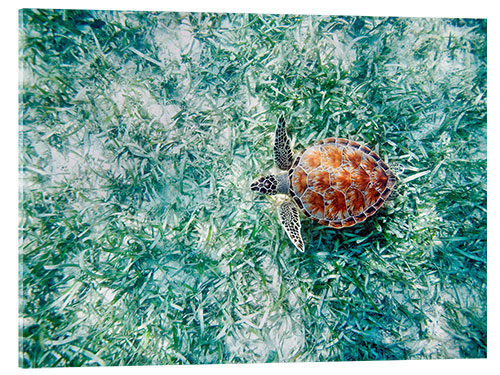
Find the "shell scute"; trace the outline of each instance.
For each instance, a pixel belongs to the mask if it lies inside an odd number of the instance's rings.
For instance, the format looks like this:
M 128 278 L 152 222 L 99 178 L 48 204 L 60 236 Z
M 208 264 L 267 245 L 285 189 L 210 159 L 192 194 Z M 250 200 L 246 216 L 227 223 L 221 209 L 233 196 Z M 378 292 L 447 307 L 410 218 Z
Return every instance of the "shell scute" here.
M 361 214 L 357 215 L 354 217 L 357 222 L 361 222 L 364 221 L 367 217 L 365 213 L 363 211 Z
M 365 195 L 365 201 L 367 206 L 373 206 L 380 196 L 380 194 L 377 190 L 373 185 L 371 182 L 368 187 L 365 190 L 364 197 Z
M 323 169 L 327 170 L 332 171 L 338 168 L 342 165 L 342 147 L 337 145 L 329 145 L 329 147 L 322 147 L 321 151 L 322 155 L 322 165 Z
M 350 170 L 347 168 L 341 167 L 343 168 L 338 168 L 331 173 L 330 174 L 330 179 L 332 186 L 344 192 L 351 186 L 352 182 Z
M 378 162 L 379 161 L 381 160 L 379 156 L 374 152 L 372 151 L 369 155 Z
M 353 170 L 357 169 L 361 163 L 362 158 L 362 154 L 356 149 L 350 147 L 346 147 L 344 150 L 344 155 L 345 165 Z
M 382 198 L 379 198 L 375 204 L 372 206 L 375 207 L 377 209 L 381 207 L 381 205 L 386 201 Z
M 372 180 L 376 190 L 380 192 L 384 191 L 387 185 L 388 178 L 384 170 L 379 166 L 374 169 L 373 174 Z
M 354 141 L 349 141 L 349 146 L 355 149 L 359 149 L 361 146 L 362 145 Z
M 353 187 L 361 191 L 364 191 L 371 180 L 370 179 L 370 175 L 362 168 L 358 168 L 351 172 L 351 177 L 352 187 Z
M 314 217 L 321 220 L 325 217 L 324 202 L 322 195 L 309 189 L 302 199 L 305 211 L 306 210 Z
M 362 146 L 358 149 L 361 151 L 366 154 L 370 154 L 372 152 L 369 148 L 365 146 Z
M 395 176 L 391 175 L 388 179 L 387 185 L 387 189 L 392 189 L 394 187 L 396 180 Z
M 376 167 L 377 165 L 376 161 L 372 158 L 370 156 L 364 155 L 362 159 L 361 166 L 368 174 L 371 174 Z
M 346 193 L 346 203 L 348 211 L 351 216 L 356 216 L 363 212 L 366 206 L 363 194 L 357 189 L 351 187 Z
M 291 186 L 293 190 L 298 197 L 302 196 L 307 188 L 308 180 L 308 176 L 304 169 L 299 166 L 294 171 L 291 176 Z
M 291 197 L 293 198 L 293 199 L 300 209 L 304 211 L 305 213 L 304 209 L 304 205 L 303 207 L 302 200 L 300 198 L 295 195 Z
M 330 186 L 330 173 L 318 168 L 309 173 L 308 178 L 308 186 L 313 188 L 314 191 L 323 194 Z
M 347 208 L 344 194 L 338 190 L 333 188 L 329 188 L 325 193 L 324 197 L 325 205 L 325 218 L 328 220 L 339 221 L 344 218 L 347 214 Z
M 381 196 L 384 200 L 388 198 L 391 193 L 392 192 L 390 188 L 387 188 L 382 192 Z
M 366 215 L 369 216 L 373 215 L 377 210 L 377 209 L 372 206 L 370 206 L 370 208 L 369 206 L 365 212 Z
M 331 137 L 321 140 L 316 142 L 314 145 L 319 144 L 333 144 L 337 142 L 337 138 Z
M 303 167 L 306 171 L 310 171 L 316 168 L 321 165 L 322 162 L 321 157 L 321 153 L 319 147 L 320 146 L 315 146 L 306 150 L 302 155 L 299 165 L 303 166 Z
M 356 222 L 353 217 L 349 217 L 349 218 L 342 220 L 342 226 L 344 227 L 348 227 L 352 226 L 356 224 Z
M 331 228 L 339 229 L 343 227 L 341 221 L 331 221 L 328 226 L 333 227 Z

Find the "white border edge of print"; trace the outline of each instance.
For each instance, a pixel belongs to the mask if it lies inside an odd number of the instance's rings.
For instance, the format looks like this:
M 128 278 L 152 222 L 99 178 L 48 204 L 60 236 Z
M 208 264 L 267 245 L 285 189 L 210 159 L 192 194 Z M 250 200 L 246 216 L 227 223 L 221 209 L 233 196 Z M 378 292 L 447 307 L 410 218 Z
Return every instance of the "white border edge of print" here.
M 7 242 L 4 248 L 6 272 L 0 273 L 2 284 L 6 286 L 7 308 L 2 309 L 1 317 L 6 335 L 2 338 L 0 351 L 3 367 L 9 373 L 35 374 L 40 375 L 57 373 L 70 374 L 134 374 L 139 370 L 152 374 L 169 372 L 174 375 L 188 375 L 200 373 L 223 375 L 237 372 L 241 375 L 259 373 L 269 374 L 277 371 L 295 374 L 307 372 L 326 373 L 334 371 L 339 373 L 360 374 L 442 373 L 452 371 L 459 374 L 472 373 L 491 373 L 491 369 L 499 367 L 498 324 L 492 319 L 488 319 L 488 359 L 413 361 L 345 362 L 313 363 L 222 365 L 165 366 L 86 368 L 44 369 L 18 369 L 17 306 L 17 267 L 11 265 L 17 263 L 17 234 L 17 200 L 10 197 L 17 193 L 17 126 L 8 126 L 0 147 L 2 160 L 7 161 L 4 178 L 7 183 L 2 186 L 2 201 L 6 209 L 1 216 L 2 232 L 6 233 Z M 12 95 L 12 91 L 17 92 L 17 40 L 18 31 L 17 14 L 19 8 L 53 8 L 188 11 L 201 11 L 257 13 L 322 14 L 389 16 L 475 18 L 488 18 L 488 51 L 488 66 L 499 66 L 498 54 L 493 47 L 498 44 L 497 12 L 493 10 L 493 3 L 489 1 L 437 1 L 425 0 L 416 2 L 359 0 L 350 2 L 282 0 L 276 1 L 253 0 L 246 3 L 227 0 L 186 0 L 182 3 L 144 0 L 139 3 L 126 0 L 74 1 L 46 0 L 32 1 L 24 0 L 6 5 L 5 21 L 2 25 L 2 35 L 13 36 L 5 41 L 5 50 L 15 55 L 2 60 L 4 84 L 8 89 L 3 91 L 2 103 L 7 115 L 6 124 L 17 124 L 17 95 Z M 488 239 L 488 291 L 489 295 L 488 316 L 493 317 L 498 316 L 498 304 L 494 301 L 492 289 L 497 290 L 498 278 L 493 271 L 498 264 L 498 258 L 494 250 L 498 248 L 497 241 L 491 235 Z M 488 98 L 490 103 L 497 103 L 498 72 L 490 69 L 488 73 Z M 495 166 L 497 157 L 492 153 L 488 153 L 490 187 L 498 186 L 496 178 L 500 173 Z M 488 129 L 488 145 L 500 140 L 497 128 L 490 125 Z M 490 124 L 499 123 L 498 110 L 493 106 L 488 107 L 488 119 Z M 499 201 L 490 194 L 488 198 L 489 212 L 499 212 L 496 208 L 500 208 Z M 498 222 L 492 215 L 488 219 L 489 228 L 494 228 Z

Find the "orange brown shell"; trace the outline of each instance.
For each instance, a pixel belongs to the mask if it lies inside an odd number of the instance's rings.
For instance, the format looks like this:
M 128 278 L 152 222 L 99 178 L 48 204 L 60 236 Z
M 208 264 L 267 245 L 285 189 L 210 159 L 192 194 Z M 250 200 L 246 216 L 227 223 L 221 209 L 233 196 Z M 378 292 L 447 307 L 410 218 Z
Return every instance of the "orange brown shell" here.
M 395 176 L 377 154 L 368 148 L 355 142 L 339 138 L 329 138 L 317 142 L 306 149 L 296 158 L 289 172 L 290 185 L 289 193 L 299 207 L 305 214 L 323 225 L 338 228 L 348 227 L 363 221 L 377 211 L 389 196 L 395 184 Z

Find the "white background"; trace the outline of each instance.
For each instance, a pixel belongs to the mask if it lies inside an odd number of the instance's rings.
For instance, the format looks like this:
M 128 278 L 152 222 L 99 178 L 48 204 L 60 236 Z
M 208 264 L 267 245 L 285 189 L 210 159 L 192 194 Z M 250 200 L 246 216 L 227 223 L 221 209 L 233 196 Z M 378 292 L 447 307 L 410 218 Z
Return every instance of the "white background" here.
M 498 58 L 499 44 L 498 35 L 500 12 L 492 0 L 419 0 L 415 1 L 393 0 L 300 0 L 201 0 L 163 1 L 143 0 L 139 1 L 121 0 L 91 0 L 81 1 L 22 0 L 4 2 L 1 23 L 0 61 L 2 77 L 1 84 L 0 151 L 1 185 L 0 218 L 1 222 L 0 263 L 0 299 L 1 307 L 0 371 L 5 374 L 134 374 L 139 371 L 151 374 L 197 374 L 201 372 L 205 375 L 286 373 L 291 374 L 397 374 L 481 374 L 500 373 L 498 330 L 499 311 L 497 302 L 500 297 L 498 286 L 499 262 L 499 241 L 496 235 L 500 212 L 499 198 L 494 195 L 500 195 L 498 178 L 500 174 L 498 150 L 499 118 L 498 74 L 500 67 Z M 18 368 L 18 239 L 17 235 L 18 215 L 17 207 L 18 187 L 17 164 L 18 152 L 18 13 L 19 8 L 31 8 L 184 11 L 203 11 L 251 13 L 323 14 L 340 15 L 427 17 L 468 18 L 487 18 L 488 26 L 488 193 L 488 360 L 453 360 L 376 362 L 222 365 L 92 368 L 23 370 Z

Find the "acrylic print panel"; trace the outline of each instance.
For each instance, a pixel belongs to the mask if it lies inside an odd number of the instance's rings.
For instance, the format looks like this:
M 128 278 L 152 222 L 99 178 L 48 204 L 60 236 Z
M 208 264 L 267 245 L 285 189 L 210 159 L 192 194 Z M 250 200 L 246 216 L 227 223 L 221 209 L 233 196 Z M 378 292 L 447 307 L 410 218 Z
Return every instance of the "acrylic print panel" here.
M 54 10 L 27 9 L 20 11 L 20 271 L 20 367 L 106 366 L 283 362 L 318 362 L 486 357 L 486 19 L 400 18 L 338 16 Z M 391 166 L 400 165 L 394 193 L 379 212 L 356 226 L 339 230 L 328 229 L 301 217 L 301 232 L 307 251 L 300 254 L 285 235 L 275 211 L 286 195 L 258 196 L 249 190 L 252 180 L 266 171 L 276 172 L 273 160 L 273 135 L 279 115 L 284 114 L 294 153 L 327 136 L 349 139 L 372 148 Z

